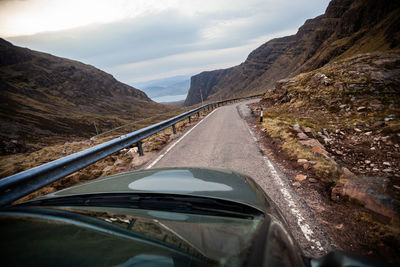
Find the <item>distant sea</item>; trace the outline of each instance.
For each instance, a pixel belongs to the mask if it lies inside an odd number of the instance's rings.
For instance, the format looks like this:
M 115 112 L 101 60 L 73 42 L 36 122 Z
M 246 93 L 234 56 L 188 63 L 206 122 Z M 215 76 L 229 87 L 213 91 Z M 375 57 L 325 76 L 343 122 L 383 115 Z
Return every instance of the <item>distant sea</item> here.
M 150 98 L 154 101 L 159 103 L 164 102 L 172 102 L 184 100 L 186 99 L 187 94 L 184 94 L 180 95 L 173 95 L 158 97 L 154 98 Z

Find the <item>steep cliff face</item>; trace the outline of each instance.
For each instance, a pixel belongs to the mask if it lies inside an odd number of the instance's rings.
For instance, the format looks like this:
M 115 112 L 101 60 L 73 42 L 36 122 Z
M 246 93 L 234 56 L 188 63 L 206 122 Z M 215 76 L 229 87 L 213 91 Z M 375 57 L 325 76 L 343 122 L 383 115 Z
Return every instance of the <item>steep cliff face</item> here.
M 7 153 L 5 147 L 22 142 L 38 142 L 44 136 L 90 136 L 96 133 L 94 122 L 99 129 L 107 129 L 135 119 L 149 116 L 164 111 L 169 108 L 153 102 L 141 91 L 117 81 L 111 75 L 93 67 L 82 63 L 14 46 L 5 40 L 0 39 L 0 97 L 1 101 L 0 110 L 0 123 L 1 127 L 0 142 L 0 149 L 3 153 Z
M 192 105 L 198 103 L 199 89 L 199 84 L 203 85 L 203 99 L 217 99 L 263 92 L 274 85 L 275 81 L 291 76 L 318 68 L 333 60 L 361 53 L 394 49 L 400 47 L 400 35 L 399 31 L 400 17 L 400 2 L 387 0 L 382 1 L 368 0 L 332 0 L 327 8 L 325 14 L 306 21 L 299 29 L 295 35 L 274 39 L 264 44 L 249 54 L 245 62 L 229 69 L 201 73 L 193 77 L 191 85 L 185 105 Z M 207 79 L 213 79 L 213 82 L 208 82 Z
M 219 81 L 221 79 L 228 73 L 233 69 L 223 69 L 225 70 L 206 71 L 200 74 L 191 77 L 190 85 L 190 89 L 188 93 L 187 99 L 185 101 L 185 105 L 188 106 L 196 104 L 201 102 L 201 97 L 200 92 L 202 92 L 203 100 L 207 100 L 208 96 L 215 94 L 218 90 L 215 86 Z

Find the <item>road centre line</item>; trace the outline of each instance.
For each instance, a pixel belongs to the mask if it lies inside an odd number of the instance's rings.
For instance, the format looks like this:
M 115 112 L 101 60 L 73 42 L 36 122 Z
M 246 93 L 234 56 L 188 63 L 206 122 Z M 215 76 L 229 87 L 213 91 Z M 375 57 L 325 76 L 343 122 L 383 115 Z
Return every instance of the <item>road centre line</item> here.
M 180 138 L 174 143 L 162 154 L 154 160 L 151 164 L 146 167 L 146 169 L 150 169 L 151 168 L 159 161 L 174 147 L 185 137 L 193 130 L 199 125 L 212 114 L 218 109 L 215 109 L 204 118 L 192 128 L 187 132 Z

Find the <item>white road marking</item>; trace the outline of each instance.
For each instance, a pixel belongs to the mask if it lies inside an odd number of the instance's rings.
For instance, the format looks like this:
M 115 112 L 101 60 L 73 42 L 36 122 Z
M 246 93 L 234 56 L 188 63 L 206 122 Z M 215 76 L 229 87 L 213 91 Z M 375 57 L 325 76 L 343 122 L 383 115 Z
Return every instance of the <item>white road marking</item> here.
M 250 129 L 251 128 L 247 127 L 248 130 L 253 139 L 257 144 L 258 142 L 258 140 Z
M 199 125 L 212 114 L 218 109 L 215 109 L 193 127 L 174 143 L 162 154 L 154 160 L 151 164 L 146 167 L 146 169 L 150 169 L 151 168 L 159 161 L 174 147 L 185 137 Z
M 290 193 L 286 188 L 284 183 L 271 162 L 265 155 L 263 158 L 270 170 L 272 177 L 279 186 L 279 189 L 287 203 L 292 213 L 297 219 L 297 223 L 306 239 L 311 243 L 314 244 L 319 251 L 323 251 L 324 250 L 319 241 L 313 238 L 314 234 L 311 228 L 306 222 L 300 211 L 296 205 Z M 255 136 L 249 127 L 247 127 L 252 137 L 258 142 Z M 316 247 L 312 246 L 310 247 L 313 249 Z
M 264 156 L 264 160 L 267 164 L 270 169 L 272 176 L 277 183 L 278 183 L 280 187 L 279 189 L 282 194 L 283 194 L 284 198 L 287 202 L 289 207 L 290 207 L 292 214 L 294 214 L 297 220 L 297 223 L 302 231 L 306 239 L 310 242 L 315 244 L 318 250 L 322 251 L 324 250 L 321 245 L 321 243 L 313 238 L 314 233 L 311 228 L 306 222 L 300 211 L 297 207 L 291 195 L 287 189 L 286 189 L 284 184 L 282 180 L 276 171 L 274 167 L 268 157 Z

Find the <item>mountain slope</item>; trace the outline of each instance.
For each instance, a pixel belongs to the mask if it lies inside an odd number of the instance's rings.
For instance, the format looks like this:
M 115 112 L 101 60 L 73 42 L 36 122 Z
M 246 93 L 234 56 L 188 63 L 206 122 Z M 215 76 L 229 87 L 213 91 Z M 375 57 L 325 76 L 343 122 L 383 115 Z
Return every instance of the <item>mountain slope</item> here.
M 228 69 L 204 72 L 192 77 L 191 85 L 185 105 L 192 105 L 200 102 L 200 86 L 202 90 L 204 99 L 216 99 L 262 92 L 272 87 L 276 81 L 299 73 L 313 70 L 322 66 L 331 61 L 361 53 L 390 50 L 400 47 L 400 34 L 398 25 L 400 25 L 400 2 L 387 0 L 382 1 L 368 0 L 332 0 L 323 15 L 307 20 L 295 35 L 274 39 L 266 43 L 250 53 L 246 61 L 239 65 Z
M 395 262 L 400 263 L 400 101 L 400 49 L 388 51 L 382 51 L 360 54 L 330 63 L 310 72 L 302 73 L 291 78 L 278 81 L 274 88 L 269 89 L 261 101 L 264 108 L 264 118 L 262 123 L 257 123 L 264 136 L 274 148 L 275 154 L 281 165 L 289 164 L 297 173 L 307 178 L 303 181 L 298 181 L 293 177 L 293 185 L 310 195 L 316 187 L 324 188 L 320 193 L 348 209 L 350 199 L 354 203 L 358 203 L 353 214 L 341 215 L 325 211 L 316 211 L 328 220 L 327 226 L 334 241 L 342 250 L 373 255 Z M 260 103 L 253 105 L 253 112 L 259 115 Z M 330 206 L 333 202 L 329 201 L 326 206 Z M 339 231 L 337 225 L 343 226 Z
M 44 137 L 67 136 L 75 136 L 86 137 L 96 134 L 95 126 L 101 129 L 107 129 L 158 113 L 164 112 L 170 108 L 154 103 L 141 91 L 117 81 L 112 76 L 94 67 L 75 61 L 14 46 L 5 40 L 0 39 L 0 86 L 1 90 L 0 123 L 2 131 L 0 137 L 2 153 L 22 152 L 24 143 L 33 143 L 42 142 Z M 22 149 L 16 149 L 19 145 Z

